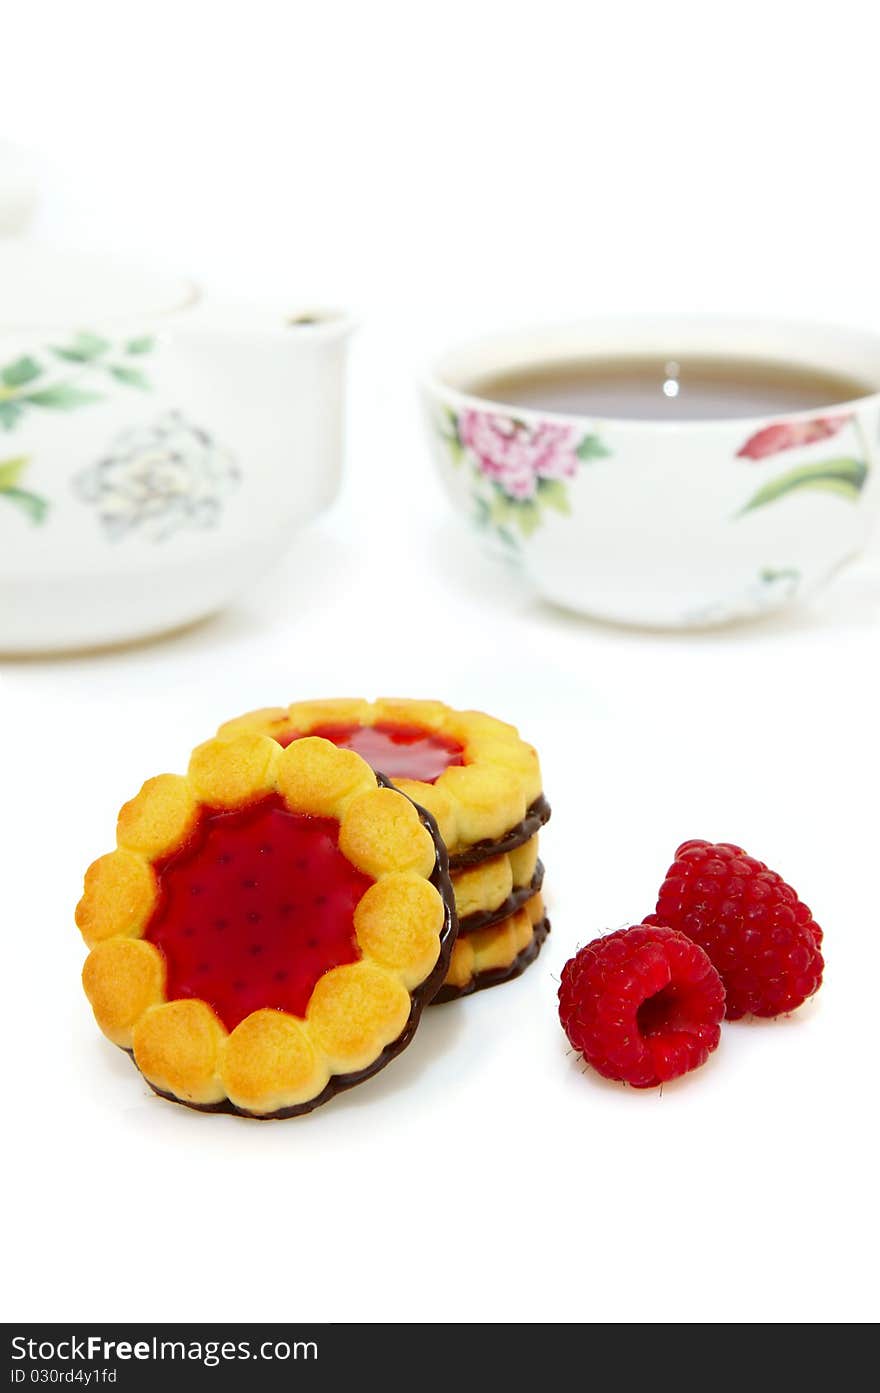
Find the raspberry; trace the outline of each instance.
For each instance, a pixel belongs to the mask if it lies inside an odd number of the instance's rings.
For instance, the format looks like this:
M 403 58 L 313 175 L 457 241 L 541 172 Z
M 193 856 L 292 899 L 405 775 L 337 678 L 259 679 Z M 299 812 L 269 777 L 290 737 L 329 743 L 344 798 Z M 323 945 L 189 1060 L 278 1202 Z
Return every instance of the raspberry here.
M 684 933 L 705 949 L 725 984 L 727 1019 L 736 1019 L 747 1014 L 770 1017 L 794 1010 L 817 991 L 822 982 L 823 960 L 820 950 L 823 933 L 793 889 L 765 865 L 732 844 L 692 840 L 682 844 L 660 890 L 655 913 L 644 920 L 644 924 L 668 926 Z
M 720 1023 L 724 1016 L 724 986 L 705 952 L 684 935 L 669 928 L 635 926 L 601 937 L 580 950 L 563 968 L 559 993 L 559 1017 L 572 1046 L 603 1076 L 644 1088 L 660 1085 L 703 1064 L 720 1041 Z

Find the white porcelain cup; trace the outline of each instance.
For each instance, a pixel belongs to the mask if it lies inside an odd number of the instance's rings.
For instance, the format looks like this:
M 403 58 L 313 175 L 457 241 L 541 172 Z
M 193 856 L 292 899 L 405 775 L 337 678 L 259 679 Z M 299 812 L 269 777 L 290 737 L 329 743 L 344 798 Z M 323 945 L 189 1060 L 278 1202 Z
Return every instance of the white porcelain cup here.
M 436 363 L 422 384 L 432 452 L 447 493 L 463 521 L 474 525 L 494 552 L 502 551 L 524 568 L 543 597 L 564 607 L 613 622 L 656 627 L 701 627 L 765 613 L 808 595 L 863 549 L 880 506 L 877 427 L 880 422 L 880 335 L 804 324 L 717 317 L 610 319 L 499 336 L 449 352 Z M 653 421 L 596 418 L 515 407 L 481 397 L 475 383 L 551 363 L 626 357 L 664 361 L 727 357 L 823 371 L 869 385 L 856 399 L 777 417 Z
M 297 529 L 321 512 L 338 493 L 342 460 L 345 346 L 351 324 L 334 313 L 296 314 L 214 303 L 190 283 L 22 243 L 0 245 L 0 652 L 25 653 L 103 645 L 158 634 L 220 609 L 285 551 Z

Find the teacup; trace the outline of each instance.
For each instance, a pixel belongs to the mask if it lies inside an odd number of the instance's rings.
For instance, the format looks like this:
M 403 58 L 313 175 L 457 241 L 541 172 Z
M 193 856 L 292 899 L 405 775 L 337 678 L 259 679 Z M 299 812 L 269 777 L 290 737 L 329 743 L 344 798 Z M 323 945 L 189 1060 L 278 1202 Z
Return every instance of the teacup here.
M 880 335 L 797 323 L 700 316 L 687 318 L 617 318 L 493 337 L 448 353 L 438 361 L 423 384 L 433 456 L 452 503 L 493 548 L 522 565 L 543 597 L 564 607 L 613 622 L 667 628 L 708 626 L 766 613 L 812 593 L 864 547 L 880 504 L 877 451 L 880 416 Z M 613 413 L 599 415 L 513 404 L 486 394 L 482 385 L 555 365 L 626 362 L 654 360 L 686 374 L 688 363 L 719 360 L 847 380 L 853 388 L 807 409 L 695 419 L 639 419 Z M 674 379 L 663 390 L 678 391 Z

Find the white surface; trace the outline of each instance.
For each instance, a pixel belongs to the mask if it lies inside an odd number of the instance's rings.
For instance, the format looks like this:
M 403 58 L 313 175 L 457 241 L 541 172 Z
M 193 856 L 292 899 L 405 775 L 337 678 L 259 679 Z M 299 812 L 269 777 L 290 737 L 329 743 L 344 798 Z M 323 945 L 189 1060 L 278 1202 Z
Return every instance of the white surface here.
M 44 43 L 46 5 L 22 11 L 3 97 L 29 121 L 28 138 L 56 156 L 60 182 L 47 196 L 46 224 L 107 245 L 118 239 L 236 276 L 289 272 L 304 298 L 356 304 L 366 321 L 353 355 L 350 472 L 342 506 L 300 540 L 284 566 L 224 617 L 161 643 L 92 659 L 8 664 L 1 670 L 5 975 L 7 1318 L 856 1320 L 876 1317 L 877 651 L 880 585 L 869 567 L 847 575 L 810 609 L 718 635 L 665 637 L 606 630 L 544 608 L 461 539 L 431 476 L 411 385 L 416 356 L 483 327 L 607 308 L 761 308 L 879 325 L 874 164 L 876 19 L 845 1 L 816 19 L 802 7 L 738 5 L 725 25 L 714 8 L 544 5 L 511 19 L 511 6 L 250 6 L 247 23 L 217 7 L 157 8 L 133 35 L 130 15 L 86 3 L 54 16 L 53 44 Z M 101 1040 L 77 984 L 83 949 L 70 918 L 85 864 L 110 844 L 116 808 L 150 772 L 182 767 L 190 746 L 222 718 L 250 705 L 335 691 L 428 693 L 509 716 L 540 746 L 555 814 L 544 845 L 554 931 L 538 964 L 517 984 L 430 1012 L 409 1053 L 373 1082 L 300 1122 L 262 1125 L 192 1114 L 151 1097 L 124 1056 Z M 827 932 L 828 980 L 818 1001 L 787 1022 L 731 1025 L 705 1069 L 659 1093 L 638 1094 L 581 1075 L 555 1022 L 555 978 L 574 945 L 648 910 L 677 842 L 693 835 L 736 839 L 789 876 Z M 73 38 L 92 26 L 103 44 L 72 64 Z M 32 101 L 31 60 L 53 100 Z M 132 46 L 115 69 L 104 58 L 111 44 Z

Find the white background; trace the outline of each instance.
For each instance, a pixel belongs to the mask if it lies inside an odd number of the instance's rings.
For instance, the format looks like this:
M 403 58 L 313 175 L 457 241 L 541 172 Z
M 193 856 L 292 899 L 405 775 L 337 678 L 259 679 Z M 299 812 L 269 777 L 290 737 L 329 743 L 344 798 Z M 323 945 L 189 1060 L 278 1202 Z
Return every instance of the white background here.
M 611 309 L 756 309 L 879 326 L 877 18 L 872 5 L 463 3 L 49 5 L 32 0 L 4 27 L 0 130 L 36 153 L 46 184 L 40 232 L 78 244 L 125 250 L 240 290 L 273 289 L 292 303 L 342 302 L 363 318 L 351 359 L 348 479 L 338 507 L 294 542 L 286 563 L 219 619 L 153 645 L 87 658 L 2 665 L 2 886 L 6 1246 L 4 1315 L 13 1319 L 858 1320 L 876 1317 L 876 1005 L 878 988 L 877 651 L 880 581 L 873 563 L 851 571 L 810 607 L 748 628 L 682 637 L 620 632 L 554 613 L 480 553 L 447 512 L 428 464 L 412 387 L 420 357 L 474 331 Z M 95 1028 L 77 981 L 84 950 L 71 920 L 84 866 L 111 844 L 116 808 L 153 771 L 184 768 L 190 746 L 237 710 L 314 694 L 434 695 L 513 719 L 540 749 L 555 816 L 544 845 L 554 931 L 538 963 L 517 984 L 429 1012 L 411 1050 L 378 1078 L 304 1120 L 264 1125 L 192 1113 L 157 1100 Z M 661 1092 L 638 1093 L 587 1076 L 569 1055 L 554 1013 L 557 973 L 577 944 L 647 912 L 678 841 L 693 836 L 738 840 L 793 881 L 826 930 L 828 980 L 818 1000 L 787 1021 L 730 1025 L 708 1066 Z

